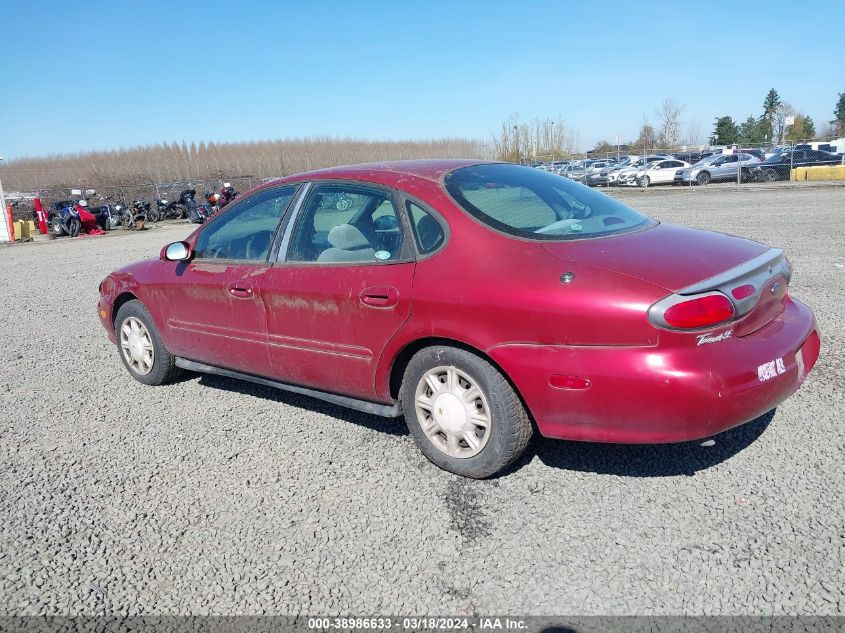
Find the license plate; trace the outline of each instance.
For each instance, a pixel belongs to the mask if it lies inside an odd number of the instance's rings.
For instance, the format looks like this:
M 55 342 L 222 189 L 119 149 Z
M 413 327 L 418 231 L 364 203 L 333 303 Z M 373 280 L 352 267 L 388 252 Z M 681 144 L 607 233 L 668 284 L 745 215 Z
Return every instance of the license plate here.
M 765 382 L 774 378 L 786 372 L 785 364 L 784 364 L 782 356 L 778 358 L 762 364 L 758 366 L 757 371 L 758 378 L 760 382 Z

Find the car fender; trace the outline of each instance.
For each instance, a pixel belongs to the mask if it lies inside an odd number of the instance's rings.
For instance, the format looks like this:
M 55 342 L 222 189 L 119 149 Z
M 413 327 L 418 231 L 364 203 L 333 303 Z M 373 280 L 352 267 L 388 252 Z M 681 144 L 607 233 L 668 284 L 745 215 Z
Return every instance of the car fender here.
M 160 291 L 160 284 L 156 284 L 150 270 L 159 260 L 147 260 L 133 265 L 127 269 L 123 269 L 112 273 L 102 285 L 101 297 L 110 307 L 111 312 L 109 316 L 112 325 L 117 315 L 115 303 L 120 296 L 131 294 L 143 303 L 150 314 L 159 333 L 166 346 L 170 346 L 170 338 L 165 316 L 162 311 L 162 307 L 166 302 Z M 111 281 L 111 287 L 107 289 L 108 281 Z

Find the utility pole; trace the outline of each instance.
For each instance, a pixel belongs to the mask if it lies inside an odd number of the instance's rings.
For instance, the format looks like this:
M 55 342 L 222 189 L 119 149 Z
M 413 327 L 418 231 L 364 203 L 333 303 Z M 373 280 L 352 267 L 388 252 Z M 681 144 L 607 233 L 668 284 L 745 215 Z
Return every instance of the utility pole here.
M 7 207 L 2 185 L 2 181 L 0 179 L 0 204 L 2 204 L 2 219 L 0 219 L 0 241 L 11 241 L 12 230 L 13 226 L 6 226 L 8 223 Z M 0 161 L 4 161 L 4 158 L 0 156 Z

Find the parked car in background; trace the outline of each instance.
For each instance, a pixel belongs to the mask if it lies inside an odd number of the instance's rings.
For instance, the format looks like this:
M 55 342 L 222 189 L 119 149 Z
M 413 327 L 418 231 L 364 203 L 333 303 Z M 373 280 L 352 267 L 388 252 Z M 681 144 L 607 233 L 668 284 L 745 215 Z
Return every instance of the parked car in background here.
M 792 147 L 788 145 L 779 145 L 777 146 L 773 146 L 769 151 L 765 152 L 764 156 L 764 160 L 782 153 L 787 152 L 792 150 Z
M 737 180 L 738 170 L 742 169 L 741 179 L 745 181 L 749 180 L 751 176 L 751 169 L 762 161 L 759 158 L 750 154 L 742 153 L 738 154 L 731 154 L 713 155 L 703 159 L 693 165 L 677 171 L 674 178 L 674 184 L 692 184 L 705 185 L 713 181 Z
M 535 428 L 546 437 L 618 443 L 668 443 L 707 438 L 766 414 L 799 389 L 819 357 L 820 339 L 812 310 L 787 292 L 793 270 L 783 251 L 749 239 L 658 222 L 601 193 L 527 166 L 466 160 L 408 161 L 331 168 L 271 181 L 242 195 L 183 240 L 163 246 L 158 258 L 137 262 L 108 275 L 99 285 L 98 318 L 130 376 L 149 386 L 174 381 L 182 370 L 219 374 L 297 393 L 372 414 L 405 419 L 412 438 L 431 463 L 468 478 L 493 476 L 521 457 Z M 342 211 L 334 204 L 341 196 L 354 202 Z
M 598 171 L 595 171 L 588 175 L 584 183 L 589 186 L 614 186 L 619 173 L 630 166 L 640 157 L 635 155 L 621 157 L 619 161 L 610 164 Z
M 778 180 L 788 180 L 790 176 L 790 169 L 801 167 L 832 165 L 838 165 L 843 163 L 843 156 L 815 150 L 800 149 L 777 154 L 756 165 L 750 170 L 752 177 L 756 180 L 771 182 Z
M 703 152 L 678 152 L 671 155 L 675 158 L 692 164 L 693 164 L 705 157 L 706 154 Z
M 672 155 L 664 154 L 650 155 L 639 158 L 626 167 L 619 171 L 616 175 L 615 184 L 620 185 L 627 185 L 636 184 L 636 176 L 638 171 L 648 165 L 654 162 L 664 160 L 673 159 Z M 609 181 L 609 184 L 614 184 Z
M 682 168 L 691 166 L 686 162 L 671 158 L 671 159 L 656 161 L 645 166 L 636 172 L 635 179 L 636 183 L 642 188 L 646 188 L 652 185 L 673 183 L 676 171 Z

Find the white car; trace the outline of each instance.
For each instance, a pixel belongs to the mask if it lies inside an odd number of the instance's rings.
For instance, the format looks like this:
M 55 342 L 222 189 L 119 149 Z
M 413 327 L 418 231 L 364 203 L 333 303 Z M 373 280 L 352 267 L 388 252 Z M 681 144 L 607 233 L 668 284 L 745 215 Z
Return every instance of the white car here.
M 690 163 L 675 159 L 668 159 L 654 162 L 636 172 L 635 181 L 639 186 L 644 188 L 651 185 L 662 184 L 669 184 L 674 183 L 676 170 L 690 168 Z
M 619 185 L 626 185 L 637 184 L 637 174 L 642 170 L 646 169 L 656 162 L 670 160 L 673 158 L 668 155 L 648 155 L 637 159 L 621 170 L 616 175 L 615 182 Z

